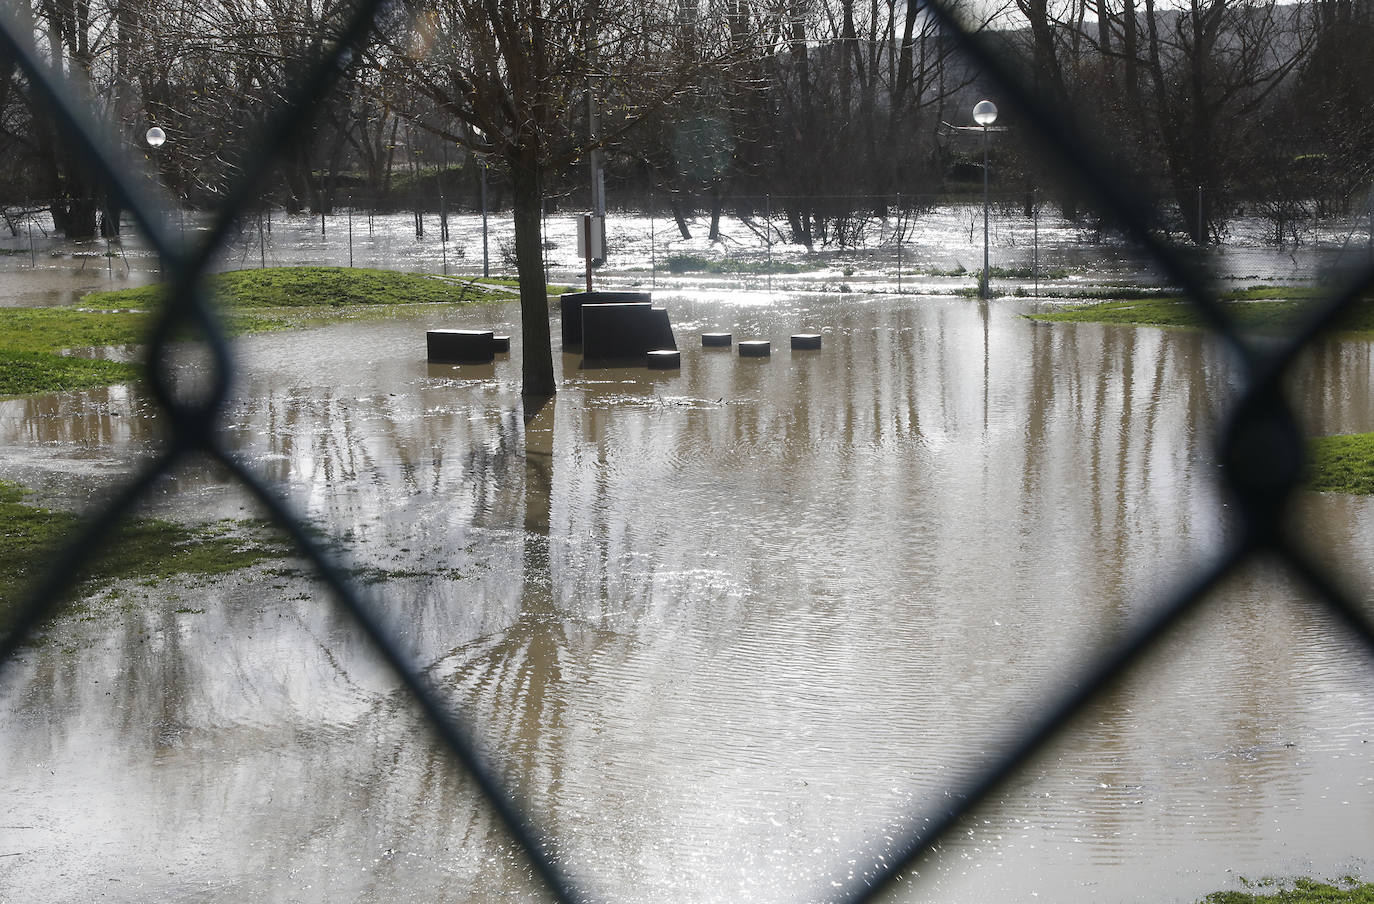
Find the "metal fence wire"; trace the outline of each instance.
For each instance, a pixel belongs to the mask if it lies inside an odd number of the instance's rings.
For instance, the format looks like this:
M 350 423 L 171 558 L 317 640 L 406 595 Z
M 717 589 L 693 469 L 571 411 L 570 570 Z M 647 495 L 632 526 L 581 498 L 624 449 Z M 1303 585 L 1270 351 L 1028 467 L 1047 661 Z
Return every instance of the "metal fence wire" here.
M 159 253 L 170 293 L 149 340 L 145 372 L 153 394 L 166 413 L 168 433 L 158 452 L 97 512 L 89 516 L 55 557 L 0 645 L 0 669 L 9 666 L 28 638 L 57 612 L 76 584 L 82 565 L 96 553 L 159 480 L 192 456 L 207 456 L 224 467 L 270 514 L 402 682 L 458 766 L 465 770 L 557 900 L 571 902 L 589 899 L 538 839 L 537 816 L 521 809 L 418 664 L 409 660 L 351 578 L 332 563 L 320 540 L 277 492 L 231 453 L 220 431 L 234 359 L 218 312 L 199 286 L 217 248 L 230 239 L 236 219 L 252 211 L 278 150 L 289 144 L 350 62 L 369 42 L 385 0 L 359 0 L 348 15 L 331 50 L 304 70 L 292 97 L 266 122 L 256 150 L 196 245 L 182 245 L 138 170 L 95 122 L 81 86 L 56 77 L 9 6 L 0 9 L 0 58 L 18 66 L 71 141 L 135 219 Z M 951 10 L 938 2 L 923 7 L 939 21 L 949 39 L 999 88 L 1003 99 L 1077 179 L 1086 196 L 1148 253 L 1170 281 L 1180 287 L 1239 362 L 1243 390 L 1216 438 L 1223 479 L 1240 522 L 1230 546 L 1099 657 L 1079 664 L 1076 676 L 973 781 L 942 796 L 938 810 L 913 816 L 890 856 L 853 872 L 846 887 L 816 892 L 829 899 L 859 902 L 874 900 L 929 853 L 981 804 L 1000 791 L 1079 714 L 1141 662 L 1182 619 L 1204 606 L 1220 583 L 1259 558 L 1281 564 L 1310 591 L 1310 599 L 1346 627 L 1374 659 L 1374 625 L 1348 594 L 1296 544 L 1289 531 L 1288 505 L 1303 476 L 1305 439 L 1280 387 L 1301 352 L 1333 324 L 1346 308 L 1374 288 L 1374 268 L 1344 278 L 1282 343 L 1254 344 L 1231 322 L 1199 265 L 1163 241 L 1139 200 L 1054 106 L 1047 103 L 978 35 L 965 31 Z M 166 354 L 168 342 L 190 330 L 209 353 L 194 394 L 180 385 Z

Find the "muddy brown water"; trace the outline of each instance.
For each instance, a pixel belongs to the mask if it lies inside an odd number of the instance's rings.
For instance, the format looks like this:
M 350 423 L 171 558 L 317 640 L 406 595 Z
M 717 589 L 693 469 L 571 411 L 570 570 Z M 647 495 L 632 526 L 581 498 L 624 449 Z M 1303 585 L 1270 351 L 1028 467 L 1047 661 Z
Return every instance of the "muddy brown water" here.
M 681 293 L 665 295 L 683 351 L 682 371 L 596 370 L 560 353 L 561 393 L 525 424 L 517 353 L 486 368 L 427 365 L 422 330 L 436 326 L 515 327 L 512 306 L 483 306 L 446 317 L 349 324 L 244 339 L 225 433 L 238 454 L 334 536 L 405 646 L 460 712 L 573 876 L 603 902 L 824 901 L 989 757 L 1092 655 L 1221 549 L 1233 532 L 1211 441 L 1237 378 L 1218 343 L 1195 332 L 1030 323 L 1026 303 L 945 298 Z M 141 588 L 62 621 L 63 640 L 38 646 L 0 673 L 0 901 L 539 901 L 525 867 L 348 620 L 306 576 L 242 575 Z M 1273 564 L 1246 570 L 1146 667 L 1092 711 L 895 893 L 903 901 L 1189 901 L 1248 876 L 1368 874 L 1374 823 L 1374 705 L 1369 664 Z M 34 486 L 39 502 L 86 505 L 156 445 L 162 419 L 137 386 L 0 402 L 0 476 Z M 1372 430 L 1370 345 L 1332 342 L 1311 357 L 1294 393 L 1317 432 Z M 1374 570 L 1370 501 L 1311 495 L 1301 503 L 1302 535 L 1359 590 Z M 246 518 L 255 509 L 213 469 L 190 465 L 160 484 L 155 510 L 189 519 Z M 698 346 L 702 330 L 774 341 L 768 360 Z M 788 335 L 822 332 L 821 351 L 790 352 Z

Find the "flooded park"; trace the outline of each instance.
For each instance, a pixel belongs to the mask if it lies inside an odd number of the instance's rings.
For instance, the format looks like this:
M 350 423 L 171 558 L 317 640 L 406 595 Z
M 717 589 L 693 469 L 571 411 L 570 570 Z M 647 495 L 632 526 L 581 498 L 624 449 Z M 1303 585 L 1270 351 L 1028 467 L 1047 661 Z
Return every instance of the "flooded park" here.
M 484 303 L 240 337 L 224 432 L 235 453 L 317 526 L 519 798 L 560 864 L 596 902 L 820 902 L 863 875 L 1070 684 L 1084 664 L 1220 553 L 1237 529 L 1218 482 L 1217 433 L 1241 378 L 1223 343 L 1203 331 L 1033 321 L 1067 293 L 1160 282 L 1132 248 L 1069 223 L 998 217 L 992 260 L 1015 273 L 990 301 L 959 294 L 982 259 L 981 211 L 952 206 L 844 252 L 760 244 L 744 223 L 727 223 L 725 243 L 680 239 L 669 219 L 620 218 L 601 285 L 649 290 L 669 312 L 682 357 L 680 371 L 592 367 L 554 342 L 559 394 L 535 411 L 520 398 L 520 347 L 488 366 L 427 363 L 424 331 L 451 326 L 520 334 L 518 302 Z M 0 901 L 490 902 L 544 900 L 525 862 L 366 641 L 306 567 L 289 559 L 222 577 L 125 584 L 104 592 L 0 673 Z M 1369 877 L 1374 836 L 1374 700 L 1369 659 L 1279 566 L 1264 566 L 1227 582 L 1205 609 L 891 894 L 907 902 L 1186 902 L 1266 876 Z M 130 475 L 164 438 L 163 415 L 143 385 L 0 400 L 0 477 L 31 489 L 33 504 L 84 511 Z M 482 274 L 482 218 L 454 217 L 451 241 L 416 240 L 409 215 L 285 219 L 247 226 L 218 266 L 364 265 L 474 279 Z M 155 282 L 158 264 L 135 240 L 75 246 L 21 233 L 3 240 L 0 305 L 74 304 L 88 292 Z M 1312 435 L 1374 431 L 1374 355 L 1368 340 L 1329 338 L 1307 353 L 1291 397 Z M 1305 493 L 1297 504 L 1298 534 L 1367 603 L 1374 570 L 1374 504 L 1369 497 Z M 1237 240 L 1216 250 L 1212 265 L 1224 285 L 1303 284 L 1367 249 L 1365 233 L 1338 230 L 1294 249 Z M 261 514 L 234 482 L 208 463 L 162 479 L 150 513 L 194 525 Z M 794 263 L 784 272 L 672 273 L 668 260 L 685 254 Z M 571 220 L 549 216 L 552 282 L 579 284 Z M 708 330 L 773 341 L 767 359 L 700 345 Z M 490 221 L 490 273 L 504 272 L 511 225 Z M 789 335 L 821 333 L 821 350 L 789 350 Z

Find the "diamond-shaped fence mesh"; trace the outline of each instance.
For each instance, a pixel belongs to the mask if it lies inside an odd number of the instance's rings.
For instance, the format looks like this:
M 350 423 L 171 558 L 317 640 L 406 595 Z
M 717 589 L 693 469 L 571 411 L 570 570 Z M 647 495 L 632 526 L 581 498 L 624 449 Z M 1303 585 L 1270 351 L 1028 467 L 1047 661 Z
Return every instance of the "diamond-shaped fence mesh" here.
M 0 57 L 23 71 L 43 106 L 60 122 L 64 136 L 140 225 L 157 252 L 169 291 L 147 344 L 146 371 L 149 387 L 165 414 L 165 434 L 136 474 L 64 541 L 0 647 L 0 667 L 9 667 L 74 589 L 82 568 L 167 476 L 194 457 L 207 456 L 224 469 L 264 508 L 401 683 L 453 762 L 474 784 L 556 899 L 570 902 L 589 898 L 551 853 L 537 830 L 542 814 L 523 810 L 423 662 L 416 661 L 397 632 L 379 613 L 355 573 L 340 568 L 317 533 L 264 477 L 238 459 L 225 439 L 225 418 L 236 359 L 221 314 L 201 286 L 218 250 L 242 238 L 235 229 L 258 216 L 259 194 L 280 150 L 287 147 L 353 59 L 366 52 L 386 3 L 361 1 L 343 19 L 332 46 L 293 74 L 288 95 L 258 129 L 209 222 L 192 244 L 183 243 L 137 167 L 93 119 L 83 86 L 58 77 L 36 49 L 28 28 L 8 8 L 0 24 Z M 1234 530 L 1227 547 L 1100 654 L 1084 654 L 1063 694 L 1046 700 L 971 780 L 947 787 L 936 809 L 910 814 L 908 834 L 893 840 L 882 856 L 851 871 L 847 883 L 816 890 L 817 899 L 867 901 L 887 893 L 980 807 L 1008 788 L 1078 718 L 1144 660 L 1181 621 L 1208 605 L 1220 585 L 1255 563 L 1276 563 L 1374 657 L 1374 631 L 1365 612 L 1294 539 L 1290 504 L 1304 477 L 1304 436 L 1282 389 L 1299 355 L 1372 288 L 1374 268 L 1331 278 L 1325 299 L 1282 340 L 1254 341 L 1233 323 L 1199 261 L 1163 239 L 1145 202 L 1096 151 L 1103 141 L 1088 140 L 981 36 L 967 32 L 943 5 L 924 7 L 972 64 L 997 86 L 1004 104 L 1077 182 L 1082 195 L 1144 252 L 1169 284 L 1179 288 L 1237 360 L 1243 386 L 1215 440 Z M 190 334 L 204 349 L 192 388 L 166 352 L 171 343 Z M 735 201 L 759 213 L 784 199 L 754 198 Z

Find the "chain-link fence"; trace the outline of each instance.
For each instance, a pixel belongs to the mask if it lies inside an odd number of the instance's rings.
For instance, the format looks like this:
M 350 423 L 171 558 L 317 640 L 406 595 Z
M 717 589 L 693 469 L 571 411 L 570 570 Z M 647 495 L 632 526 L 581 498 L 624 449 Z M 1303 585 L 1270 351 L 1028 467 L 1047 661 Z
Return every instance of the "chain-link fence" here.
M 306 119 L 301 113 L 327 94 L 342 62 L 367 44 L 379 6 L 376 1 L 358 3 L 332 52 L 301 77 L 296 95 L 270 119 L 234 190 L 216 210 L 172 217 L 93 122 L 78 88 L 56 78 L 8 10 L 0 28 L 2 56 L 20 67 L 92 169 L 98 171 L 150 241 L 172 293 L 147 344 L 147 379 L 169 425 L 158 450 L 104 507 L 63 544 L 0 647 L 0 664 L 10 664 L 72 591 L 82 562 L 99 549 L 164 476 L 192 456 L 209 456 L 235 478 L 269 513 L 400 680 L 453 759 L 472 779 L 557 899 L 574 902 L 587 897 L 552 858 L 534 830 L 539 816 L 522 811 L 426 673 L 360 593 L 355 579 L 333 563 L 318 535 L 264 479 L 232 454 L 224 438 L 224 412 L 235 360 L 218 312 L 200 288 L 200 277 L 227 253 L 244 266 L 268 264 L 287 236 L 317 230 L 332 242 L 322 254 L 339 264 L 345 247 L 350 261 L 377 214 L 345 210 L 273 225 L 263 218 L 255 200 L 278 148 L 285 146 Z M 920 859 L 941 844 L 974 809 L 1001 791 L 1080 714 L 1138 664 L 1189 614 L 1207 605 L 1220 583 L 1260 558 L 1280 562 L 1374 657 L 1374 630 L 1366 614 L 1291 538 L 1290 503 L 1303 478 L 1305 441 L 1282 387 L 1299 354 L 1370 290 L 1374 269 L 1349 270 L 1283 342 L 1254 343 L 1239 330 L 1217 298 L 1211 274 L 1161 234 L 1131 191 L 1056 112 L 938 5 L 929 9 L 1079 181 L 1107 228 L 1145 256 L 1164 281 L 1183 292 L 1242 365 L 1244 390 L 1217 438 L 1222 477 L 1241 526 L 1233 543 L 1101 656 L 1079 664 L 1069 692 L 1050 700 L 1013 742 L 969 784 L 948 789 L 948 806 L 915 825 L 882 860 L 855 871 L 847 886 L 822 892 L 836 899 L 867 902 L 886 892 Z M 774 207 L 785 199 L 733 200 L 730 249 L 720 252 L 718 236 L 708 235 L 709 249 L 694 246 L 711 227 L 702 217 L 687 221 L 649 212 L 649 247 L 633 249 L 643 280 L 710 270 L 727 279 L 748 280 L 794 277 L 806 266 L 779 249 L 799 245 Z M 924 215 L 894 196 L 886 213 L 869 209 L 830 224 L 837 232 L 812 235 L 812 245 L 835 249 L 834 270 L 856 265 L 843 256 L 877 251 L 884 281 L 902 274 L 956 277 L 975 269 L 972 261 L 922 258 L 919 232 Z M 1000 214 L 994 241 L 1035 259 L 1016 280 L 1041 280 L 1039 207 L 1031 215 Z M 207 356 L 194 390 L 188 390 L 165 354 L 168 342 L 190 331 L 200 336 Z M 427 250 L 424 267 L 474 271 L 471 220 L 463 249 L 441 241 Z M 1356 252 L 1369 243 L 1367 224 L 1357 218 L 1332 227 L 1312 244 Z M 503 255 L 509 229 L 503 224 L 485 241 L 491 259 L 510 269 Z M 978 245 L 976 207 L 964 206 L 948 215 L 967 224 L 972 248 Z M 1061 222 L 1045 230 L 1061 241 L 1074 228 Z M 558 254 L 552 265 L 575 271 L 576 264 Z M 443 227 L 431 217 L 430 234 L 443 235 Z M 30 261 L 38 267 L 37 240 Z

